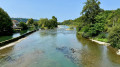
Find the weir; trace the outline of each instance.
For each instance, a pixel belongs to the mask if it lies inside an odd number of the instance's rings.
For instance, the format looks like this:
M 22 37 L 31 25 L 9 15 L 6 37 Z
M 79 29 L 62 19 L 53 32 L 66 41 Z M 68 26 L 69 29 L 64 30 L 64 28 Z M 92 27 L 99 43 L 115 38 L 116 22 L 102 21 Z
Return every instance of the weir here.
M 35 30 L 31 31 L 20 36 L 7 40 L 0 42 L 0 47 L 4 46 L 8 44 L 16 41 L 29 35 L 32 34 L 32 33 L 37 31 L 38 30 Z

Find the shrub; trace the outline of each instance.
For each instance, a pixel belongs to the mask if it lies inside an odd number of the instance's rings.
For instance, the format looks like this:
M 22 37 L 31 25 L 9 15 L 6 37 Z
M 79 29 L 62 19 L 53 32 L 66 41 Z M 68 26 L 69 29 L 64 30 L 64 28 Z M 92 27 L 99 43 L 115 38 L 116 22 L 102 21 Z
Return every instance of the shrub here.
M 97 36 L 97 37 L 101 39 L 102 39 L 106 38 L 106 34 L 104 33 L 102 33 Z
M 22 27 L 23 31 L 24 30 L 28 29 L 27 24 L 24 22 L 20 22 L 19 26 Z
M 85 27 L 81 28 L 81 31 L 85 33 L 89 31 L 89 26 L 83 26 Z
M 82 35 L 82 37 L 89 38 L 90 37 L 90 33 L 89 32 L 85 33 L 85 31 Z
M 89 36 L 94 37 L 92 36 L 96 36 L 100 33 L 104 31 L 104 23 L 96 23 L 92 25 L 91 25 L 88 32 L 90 33 Z
M 115 47 L 120 48 L 120 25 L 116 26 L 114 26 L 109 33 L 108 40 L 108 41 L 111 45 L 111 46 Z

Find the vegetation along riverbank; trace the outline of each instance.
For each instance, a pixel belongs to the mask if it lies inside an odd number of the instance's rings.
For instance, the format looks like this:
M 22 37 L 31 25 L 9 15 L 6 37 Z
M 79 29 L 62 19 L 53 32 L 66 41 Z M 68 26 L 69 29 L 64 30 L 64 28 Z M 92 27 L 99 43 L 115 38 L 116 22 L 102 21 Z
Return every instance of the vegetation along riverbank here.
M 7 40 L 7 39 L 4 41 L 0 42 L 0 46 L 5 46 L 5 45 L 10 43 L 13 42 L 14 42 L 22 38 L 23 38 L 39 29 L 52 29 L 56 27 L 57 27 L 57 18 L 54 16 L 52 16 L 52 19 L 42 18 L 40 20 L 36 20 L 32 18 L 28 19 L 18 18 L 9 18 L 11 17 L 7 14 L 8 13 L 1 8 L 0 9 L 0 36 L 9 36 L 14 34 L 12 33 L 20 32 L 24 30 L 28 30 L 31 32 L 28 32 L 24 34 L 23 34 L 20 36 L 13 38 Z
M 82 36 L 86 38 L 93 39 L 98 41 L 107 42 L 105 43 L 110 43 L 110 44 L 112 47 L 120 49 L 120 33 L 119 35 L 120 29 L 120 11 L 119 7 L 117 10 L 105 10 L 101 8 L 100 7 L 100 3 L 101 5 L 100 1 L 96 0 L 87 0 L 87 2 L 85 2 L 85 4 L 81 13 L 82 17 L 81 15 L 80 17 L 73 20 L 66 20 L 63 22 L 62 23 L 62 24 L 67 25 L 72 25 L 77 26 L 77 31 L 79 34 L 80 32 Z

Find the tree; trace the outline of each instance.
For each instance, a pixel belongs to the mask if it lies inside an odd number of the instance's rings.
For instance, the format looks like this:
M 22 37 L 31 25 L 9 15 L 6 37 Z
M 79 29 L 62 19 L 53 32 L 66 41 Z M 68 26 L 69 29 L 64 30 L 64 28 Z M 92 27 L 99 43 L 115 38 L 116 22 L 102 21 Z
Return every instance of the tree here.
M 42 28 L 46 27 L 50 24 L 48 24 L 49 20 L 46 18 L 41 18 L 39 21 L 39 26 Z
M 51 16 L 53 17 L 51 18 L 57 22 L 57 18 L 55 16 Z
M 82 11 L 81 14 L 85 15 L 87 22 L 94 24 L 95 22 L 95 16 L 99 14 L 102 10 L 99 6 L 100 5 L 100 1 L 96 0 L 87 0 L 87 2 L 85 2 L 85 6 L 84 6 Z
M 39 27 L 43 29 L 52 29 L 56 27 L 57 27 L 57 18 L 53 16 L 52 19 L 45 18 L 41 18 L 39 21 Z
M 116 25 L 118 26 L 114 26 L 109 33 L 108 40 L 113 47 L 115 47 L 120 48 L 120 25 Z
M 73 20 L 65 20 L 61 23 L 64 25 L 72 25 L 73 24 Z
M 56 21 L 54 19 L 50 19 L 49 22 L 49 28 L 52 29 L 56 27 Z
M 34 21 L 31 17 L 31 19 L 28 19 L 27 24 L 29 26 L 33 26 L 31 25 L 35 22 Z
M 38 29 L 39 26 L 38 21 L 35 21 L 33 24 L 35 29 Z
M 54 24 L 56 28 L 57 26 L 57 18 L 54 16 L 52 16 L 52 19 L 54 20 Z
M 24 30 L 28 29 L 28 28 L 25 22 L 20 22 L 19 26 L 23 28 L 21 29 Z
M 13 24 L 10 17 L 9 16 L 1 7 L 0 9 L 0 35 L 11 35 L 13 32 L 13 27 L 12 29 Z

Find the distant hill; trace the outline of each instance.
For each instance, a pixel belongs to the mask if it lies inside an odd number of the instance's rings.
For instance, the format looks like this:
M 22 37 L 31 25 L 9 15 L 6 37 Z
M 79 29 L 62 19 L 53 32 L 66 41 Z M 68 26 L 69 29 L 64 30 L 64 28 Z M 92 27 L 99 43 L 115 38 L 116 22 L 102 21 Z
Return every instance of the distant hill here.
M 10 18 L 13 20 L 17 20 L 19 22 L 27 22 L 28 18 Z M 34 19 L 34 21 L 39 21 L 36 19 Z

